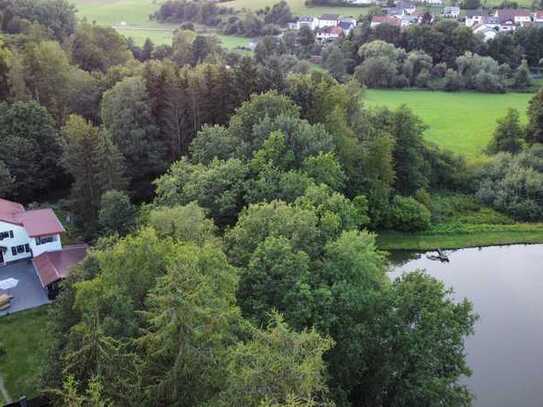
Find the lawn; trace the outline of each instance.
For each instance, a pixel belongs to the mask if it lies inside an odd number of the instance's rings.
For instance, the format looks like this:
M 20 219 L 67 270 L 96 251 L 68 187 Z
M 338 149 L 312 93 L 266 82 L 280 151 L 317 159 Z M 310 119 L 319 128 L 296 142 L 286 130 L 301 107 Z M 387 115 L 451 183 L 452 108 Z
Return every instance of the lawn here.
M 300 16 L 304 15 L 317 16 L 328 13 L 337 14 L 344 16 L 350 16 L 357 17 L 361 15 L 365 15 L 369 9 L 368 7 L 344 7 L 340 6 L 330 7 L 323 7 L 319 6 L 315 7 L 309 7 L 305 4 L 305 0 L 287 0 L 288 3 L 294 15 Z M 277 3 L 280 0 L 234 0 L 220 4 L 231 7 L 239 10 L 244 9 L 255 11 Z
M 416 233 L 382 232 L 378 234 L 377 242 L 379 247 L 384 250 L 433 250 L 438 248 L 445 249 L 454 249 L 472 247 L 513 244 L 543 243 L 543 224 L 515 224 L 511 225 L 473 225 L 464 232 L 452 233 L 436 233 L 426 232 Z
M 143 44 L 146 38 L 150 38 L 155 44 L 171 44 L 172 33 L 176 26 L 172 24 L 162 24 L 152 21 L 147 18 L 160 6 L 160 0 L 70 0 L 77 7 L 79 18 L 85 18 L 89 21 L 104 25 L 114 26 L 119 32 L 127 37 L 132 37 L 137 44 Z M 325 13 L 336 13 L 345 16 L 357 16 L 367 13 L 368 8 L 356 7 L 306 7 L 303 0 L 288 1 L 295 15 L 309 15 L 318 16 Z M 279 0 L 236 0 L 220 4 L 240 9 L 255 10 L 272 5 Z M 230 36 L 219 36 L 226 48 L 234 48 L 248 45 L 249 38 Z
M 3 344 L 6 354 L 0 357 L 0 373 L 4 378 L 6 389 L 13 400 L 17 399 L 24 394 L 29 398 L 37 395 L 40 370 L 45 363 L 51 338 L 47 331 L 48 305 L 40 308 L 21 312 L 0 318 L 0 340 Z
M 526 120 L 526 109 L 532 94 L 524 93 L 489 94 L 470 92 L 458 92 L 454 93 L 417 90 L 367 90 L 362 98 L 368 106 L 377 106 L 382 105 L 394 108 L 405 105 L 411 108 L 428 126 L 425 135 L 426 139 L 439 145 L 444 148 L 471 158 L 481 155 L 490 140 L 498 118 L 504 116 L 509 107 L 517 109 L 521 112 L 522 120 Z

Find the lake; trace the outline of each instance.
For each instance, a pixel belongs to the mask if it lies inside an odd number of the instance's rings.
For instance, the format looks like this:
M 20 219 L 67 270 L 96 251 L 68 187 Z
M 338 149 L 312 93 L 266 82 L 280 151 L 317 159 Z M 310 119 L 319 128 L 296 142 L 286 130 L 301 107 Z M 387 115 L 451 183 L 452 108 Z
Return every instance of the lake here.
M 442 263 L 427 259 L 425 254 L 394 253 L 391 259 L 396 265 L 391 276 L 417 269 L 423 269 L 455 290 L 455 299 L 469 298 L 480 318 L 475 327 L 475 335 L 466 339 L 467 360 L 474 374 L 467 382 L 477 398 L 473 405 L 477 407 L 543 407 L 543 245 L 514 245 L 510 246 L 465 249 L 448 252 L 450 263 Z

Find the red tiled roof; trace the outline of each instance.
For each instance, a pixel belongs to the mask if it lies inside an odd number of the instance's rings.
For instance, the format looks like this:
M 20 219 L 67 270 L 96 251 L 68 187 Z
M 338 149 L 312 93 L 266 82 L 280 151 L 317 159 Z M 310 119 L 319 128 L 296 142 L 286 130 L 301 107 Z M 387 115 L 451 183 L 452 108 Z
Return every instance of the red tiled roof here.
M 21 214 L 25 212 L 24 208 L 21 204 L 6 200 L 0 198 L 0 221 L 4 221 L 10 223 L 19 223 L 18 218 Z
M 32 260 L 34 267 L 42 285 L 44 288 L 53 283 L 67 277 L 74 266 L 80 263 L 85 258 L 88 246 L 83 244 L 79 245 L 66 246 L 62 250 L 43 253 L 36 257 Z
M 332 26 L 330 27 L 326 27 L 323 31 L 323 32 L 331 34 L 335 34 L 339 35 L 343 33 L 343 29 L 341 27 L 337 26 Z
M 62 225 L 51 208 L 44 209 L 30 210 L 21 215 L 21 220 L 24 227 L 30 237 L 34 237 L 62 233 L 65 231 Z
M 48 235 L 63 233 L 65 231 L 62 225 L 54 213 L 52 209 L 38 209 L 25 211 L 24 207 L 20 204 L 6 200 L 0 198 L 0 221 L 2 221 L 23 226 L 30 237 L 34 237 Z
M 401 23 L 400 19 L 394 16 L 376 16 L 372 17 L 372 23 L 385 23 L 399 26 Z
M 496 14 L 499 19 L 500 23 L 504 23 L 508 20 L 514 20 L 515 17 L 527 17 L 531 16 L 530 12 L 528 10 L 516 9 L 498 9 Z

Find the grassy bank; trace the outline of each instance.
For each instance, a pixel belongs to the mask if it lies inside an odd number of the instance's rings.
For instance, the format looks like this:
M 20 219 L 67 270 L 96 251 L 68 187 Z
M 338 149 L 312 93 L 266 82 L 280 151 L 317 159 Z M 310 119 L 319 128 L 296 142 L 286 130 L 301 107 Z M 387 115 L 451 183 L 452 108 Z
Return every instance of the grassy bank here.
M 404 104 L 410 107 L 428 126 L 425 135 L 426 139 L 454 152 L 473 158 L 481 154 L 490 140 L 498 118 L 504 116 L 509 107 L 519 110 L 522 120 L 526 120 L 526 109 L 532 94 L 524 93 L 489 94 L 470 92 L 438 92 L 419 90 L 367 90 L 362 98 L 368 106 L 377 106 L 382 105 L 395 108 Z
M 432 250 L 437 248 L 448 249 L 456 249 L 460 248 L 511 244 L 534 243 L 543 243 L 543 224 L 514 224 L 512 225 L 466 225 L 463 230 L 451 230 L 445 233 L 437 228 L 433 228 L 427 232 L 416 233 L 382 232 L 378 234 L 378 244 L 381 249 L 386 250 Z
M 47 331 L 48 307 L 43 305 L 41 308 L 21 312 L 0 318 L 0 338 L 6 353 L 0 357 L 0 373 L 4 380 L 6 388 L 12 399 L 17 399 L 24 394 L 29 398 L 37 395 L 40 371 L 45 363 L 51 338 Z

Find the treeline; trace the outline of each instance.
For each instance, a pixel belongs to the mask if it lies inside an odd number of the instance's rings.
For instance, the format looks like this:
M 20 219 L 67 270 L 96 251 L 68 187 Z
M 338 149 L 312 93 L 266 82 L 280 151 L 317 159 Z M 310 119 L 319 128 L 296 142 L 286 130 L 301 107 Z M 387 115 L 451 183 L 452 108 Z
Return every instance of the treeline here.
M 151 18 L 163 23 L 181 23 L 201 24 L 217 28 L 226 35 L 241 35 L 251 37 L 266 35 L 275 35 L 281 33 L 281 27 L 285 27 L 293 18 L 290 8 L 287 2 L 283 0 L 269 7 L 253 12 L 239 12 L 216 3 L 204 1 L 170 0 L 161 5 Z
M 433 23 L 415 25 L 404 30 L 388 24 L 381 24 L 371 29 L 369 23 L 371 18 L 367 18 L 358 25 L 347 38 L 343 38 L 326 46 L 320 50 L 323 65 L 337 80 L 346 80 L 353 76 L 368 87 L 391 87 L 395 88 L 414 87 L 449 90 L 471 89 L 486 92 L 499 92 L 509 89 L 525 89 L 531 87 L 529 66 L 539 65 L 538 50 L 542 43 L 539 39 L 541 28 L 525 28 L 514 34 L 506 33 L 500 34 L 495 40 L 485 43 L 481 37 L 473 33 L 471 29 L 456 21 L 448 20 L 439 20 Z M 526 49 L 532 50 L 522 59 Z M 318 47 L 313 50 L 319 52 Z
M 444 62 L 434 65 L 430 56 L 422 51 L 411 51 L 407 54 L 404 49 L 399 49 L 390 44 L 380 40 L 376 40 L 361 46 L 358 53 L 362 59 L 362 63 L 356 67 L 353 76 L 363 85 L 373 88 L 401 88 L 408 87 L 427 88 L 435 90 L 457 91 L 464 89 L 485 92 L 503 92 L 507 89 L 525 89 L 531 86 L 530 72 L 526 62 L 513 71 L 508 64 L 499 65 L 494 59 L 467 52 L 455 60 L 456 69 L 450 68 Z M 324 64 L 334 71 L 335 65 L 333 60 L 335 50 L 327 50 Z M 341 78 L 342 72 L 333 72 Z
M 530 101 L 527 113 L 529 121 L 525 126 L 521 122 L 519 112 L 511 108 L 505 117 L 499 119 L 492 140 L 487 149 L 488 153 L 492 155 L 492 159 L 481 168 L 478 178 L 476 195 L 481 202 L 509 215 L 518 220 L 531 221 L 540 221 L 543 217 L 543 91 L 540 90 Z
M 97 400 L 115 405 L 306 406 L 398 406 L 455 401 L 453 405 L 468 405 L 472 395 L 458 380 L 469 373 L 464 357 L 463 337 L 471 333 L 476 317 L 467 301 L 455 303 L 440 282 L 420 272 L 389 282 L 386 257 L 375 248 L 375 237 L 364 229 L 382 224 L 408 230 L 427 227 L 430 214 L 424 203 L 424 188 L 462 186 L 462 162 L 422 142 L 423 125 L 408 109 L 367 111 L 359 107 L 357 85 L 340 85 L 325 74 L 289 76 L 285 90 L 255 94 L 238 108 L 226 125 L 204 126 L 191 143 L 187 155 L 171 165 L 167 172 L 155 181 L 156 194 L 152 203 L 143 206 L 137 215 L 116 209 L 130 206 L 121 196 L 109 196 L 99 215 L 102 224 L 131 226 L 128 230 L 112 227 L 108 237 L 100 240 L 82 267 L 69 278 L 51 312 L 55 339 L 42 383 L 59 405 L 69 400 Z

